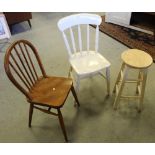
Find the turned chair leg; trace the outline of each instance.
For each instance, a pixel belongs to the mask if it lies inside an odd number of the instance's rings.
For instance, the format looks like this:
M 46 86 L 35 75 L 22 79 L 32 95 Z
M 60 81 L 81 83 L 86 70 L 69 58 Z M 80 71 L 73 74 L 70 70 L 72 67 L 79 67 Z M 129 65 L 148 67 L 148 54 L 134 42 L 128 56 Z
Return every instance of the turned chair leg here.
M 29 122 L 28 126 L 31 127 L 32 118 L 33 112 L 33 105 L 34 104 L 30 103 L 29 114 Z
M 50 111 L 52 107 L 48 107 L 48 111 Z
M 62 115 L 60 109 L 57 109 L 58 113 L 58 116 L 61 128 L 66 142 L 68 142 L 68 140 L 65 127 Z
M 75 87 L 76 94 L 78 94 L 80 86 L 80 79 L 79 75 L 76 75 L 75 80 L 75 84 L 74 89 Z
M 72 70 L 72 66 L 71 65 L 68 73 L 68 77 L 70 78 L 71 77 L 71 73 L 73 69 Z
M 80 104 L 77 97 L 74 87 L 72 85 L 71 90 L 73 95 L 75 99 L 77 105 L 80 106 Z
M 110 67 L 106 68 L 106 73 L 107 87 L 107 94 L 109 97 L 110 93 Z

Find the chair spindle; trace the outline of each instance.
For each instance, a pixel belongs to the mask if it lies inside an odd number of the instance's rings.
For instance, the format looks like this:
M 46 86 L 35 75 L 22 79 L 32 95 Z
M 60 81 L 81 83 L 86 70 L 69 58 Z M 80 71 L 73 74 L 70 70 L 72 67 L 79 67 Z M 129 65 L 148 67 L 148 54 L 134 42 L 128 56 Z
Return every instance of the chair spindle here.
M 98 48 L 99 40 L 99 27 L 97 24 L 96 31 L 95 46 L 95 51 L 98 52 Z
M 82 50 L 82 44 L 81 31 L 80 25 L 78 25 L 78 33 L 79 45 L 80 53 Z
M 89 34 L 90 36 L 89 31 L 89 24 L 87 24 L 87 51 L 89 51 L 89 39 L 90 37 Z
M 29 59 L 34 72 L 37 80 L 39 79 L 36 71 L 33 63 L 27 48 L 25 44 L 24 45 Z M 33 74 L 32 74 L 34 79 L 35 79 Z
M 74 36 L 72 29 L 73 28 L 70 28 L 70 32 L 72 43 L 74 53 L 76 53 L 75 41 Z

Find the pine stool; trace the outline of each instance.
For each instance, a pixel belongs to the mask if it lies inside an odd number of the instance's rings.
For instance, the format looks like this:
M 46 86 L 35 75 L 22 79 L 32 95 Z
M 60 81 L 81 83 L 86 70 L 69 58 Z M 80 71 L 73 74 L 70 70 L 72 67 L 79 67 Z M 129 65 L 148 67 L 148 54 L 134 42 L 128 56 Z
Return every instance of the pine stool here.
M 147 71 L 149 67 L 152 63 L 153 61 L 151 56 L 145 52 L 140 50 L 134 49 L 129 49 L 122 53 L 121 57 L 123 61 L 120 72 L 119 72 L 114 88 L 113 92 L 115 93 L 116 91 L 116 95 L 114 103 L 114 109 L 116 110 L 120 99 L 123 98 L 128 98 L 139 99 L 138 113 L 139 112 L 141 112 L 142 108 L 143 101 L 145 89 L 146 82 L 147 76 Z M 136 83 L 136 91 L 137 95 L 135 96 L 124 96 L 123 97 L 122 92 L 124 85 L 126 82 L 129 83 Z M 138 79 L 131 79 L 131 80 L 127 78 L 129 70 L 130 69 L 137 69 L 139 72 Z

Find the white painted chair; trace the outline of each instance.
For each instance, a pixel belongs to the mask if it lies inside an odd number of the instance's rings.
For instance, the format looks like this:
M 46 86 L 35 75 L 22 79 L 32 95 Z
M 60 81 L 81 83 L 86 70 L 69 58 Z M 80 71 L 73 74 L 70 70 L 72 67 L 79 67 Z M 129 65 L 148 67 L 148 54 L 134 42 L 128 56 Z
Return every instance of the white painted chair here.
M 66 45 L 69 56 L 69 61 L 71 66 L 69 72 L 69 76 L 74 75 L 70 73 L 72 73 L 74 70 L 76 77 L 74 78 L 75 82 L 75 89 L 78 93 L 79 87 L 80 79 L 86 78 L 91 76 L 94 75 L 99 74 L 103 76 L 107 81 L 107 91 L 109 96 L 110 90 L 110 62 L 105 58 L 98 52 L 99 34 L 99 26 L 102 20 L 100 16 L 98 16 L 100 15 L 80 13 L 82 14 L 76 14 L 68 16 L 63 18 L 58 21 L 58 25 L 59 29 L 62 33 L 65 44 Z M 90 24 L 95 25 L 96 25 L 96 34 L 94 40 L 95 38 L 95 47 L 92 51 L 90 48 Z M 84 34 L 82 30 L 85 29 L 86 31 L 86 40 L 85 38 L 86 46 L 84 50 L 84 40 L 82 37 Z M 103 68 L 104 69 L 106 70 L 106 75 L 105 77 L 102 73 Z M 75 36 L 77 30 L 77 39 Z M 78 45 L 80 47 L 77 47 L 77 43 Z M 74 41 L 79 40 L 76 42 Z

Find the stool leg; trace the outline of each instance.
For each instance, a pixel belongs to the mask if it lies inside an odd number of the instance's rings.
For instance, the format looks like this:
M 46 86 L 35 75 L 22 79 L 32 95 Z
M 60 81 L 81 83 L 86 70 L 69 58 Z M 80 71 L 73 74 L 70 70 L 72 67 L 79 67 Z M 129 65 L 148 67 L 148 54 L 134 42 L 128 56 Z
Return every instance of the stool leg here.
M 109 67 L 107 68 L 106 69 L 106 73 L 107 87 L 107 94 L 110 95 L 110 67 Z
M 147 76 L 147 69 L 143 69 L 142 74 L 143 74 L 143 78 L 141 91 L 141 95 L 139 105 L 138 112 L 142 112 L 141 111 L 143 107 L 143 103 L 145 88 Z
M 129 68 L 126 66 L 125 70 L 124 68 L 123 78 L 122 76 L 122 81 L 120 82 L 119 91 L 118 89 L 118 94 L 116 94 L 116 95 L 113 107 L 114 107 L 115 111 L 117 108 L 118 102 L 120 98 L 122 91 L 125 83 L 125 79 L 126 80 Z
M 117 92 L 116 91 L 116 85 L 118 84 L 121 77 L 121 71 L 123 71 L 125 66 L 125 62 L 124 64 L 123 62 L 119 73 L 115 84 L 114 86 L 113 93 Z
M 136 90 L 136 94 L 138 94 L 138 86 L 140 85 L 140 81 L 137 82 Z M 142 75 L 141 71 L 142 70 L 139 71 L 138 80 L 141 80 L 142 78 L 141 73 Z

